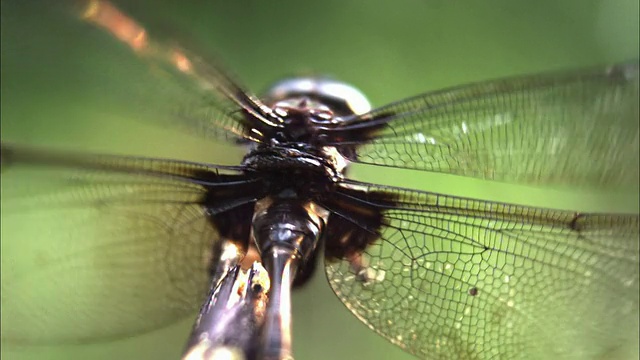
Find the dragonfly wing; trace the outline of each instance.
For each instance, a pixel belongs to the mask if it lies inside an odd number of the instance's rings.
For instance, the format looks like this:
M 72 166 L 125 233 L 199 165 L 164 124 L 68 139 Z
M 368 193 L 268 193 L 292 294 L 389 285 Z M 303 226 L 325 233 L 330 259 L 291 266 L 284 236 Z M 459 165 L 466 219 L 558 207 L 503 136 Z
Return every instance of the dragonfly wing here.
M 638 350 L 639 264 L 639 218 L 637 214 L 586 214 L 490 202 L 369 184 L 350 182 L 348 187 L 367 191 L 369 195 L 349 201 L 359 201 L 362 206 L 382 211 L 384 218 L 380 238 L 361 252 L 344 259 L 328 259 L 326 266 L 327 277 L 336 295 L 363 322 L 388 340 L 415 355 L 425 359 L 608 358 L 621 348 Z M 396 205 L 388 206 L 389 194 L 396 196 Z
M 210 190 L 243 178 L 234 170 L 178 161 L 112 156 L 79 155 L 47 152 L 2 145 L 2 276 L 3 340 L 15 343 L 55 343 L 106 340 L 148 331 L 167 325 L 196 312 L 207 290 L 211 270 L 221 236 L 208 217 L 216 206 L 203 207 L 203 199 Z M 229 204 L 219 203 L 220 207 L 229 208 Z
M 74 84 L 81 78 L 93 85 L 81 87 L 92 94 L 87 98 L 94 110 L 108 105 L 106 113 L 156 125 L 173 127 L 196 136 L 222 141 L 261 140 L 249 128 L 264 129 L 276 116 L 272 111 L 236 81 L 204 48 L 181 36 L 142 24 L 139 20 L 130 16 L 109 1 L 101 0 L 77 0 L 52 3 L 16 4 L 12 12 L 39 13 L 39 17 L 33 18 L 26 15 L 26 20 L 8 22 L 7 29 L 13 33 L 28 33 L 33 35 L 24 40 L 25 44 L 16 48 L 15 59 L 48 56 L 49 71 L 55 71 L 57 79 L 67 79 Z M 52 82 L 40 84 L 45 89 L 56 88 L 67 89 L 69 84 Z M 8 64 L 20 70 L 22 64 Z M 59 36 L 63 32 L 74 36 Z M 42 26 L 45 15 L 47 27 Z
M 610 66 L 574 71 L 527 76 L 479 83 L 425 94 L 376 109 L 369 113 L 345 120 L 345 127 L 332 130 L 345 134 L 338 138 L 347 140 L 335 145 L 347 146 L 349 138 L 362 139 L 362 133 L 368 133 L 366 141 L 357 140 L 354 161 L 369 164 L 447 173 L 518 184 L 537 185 L 599 187 L 636 187 L 639 180 L 638 61 Z M 351 130 L 358 136 L 350 136 Z

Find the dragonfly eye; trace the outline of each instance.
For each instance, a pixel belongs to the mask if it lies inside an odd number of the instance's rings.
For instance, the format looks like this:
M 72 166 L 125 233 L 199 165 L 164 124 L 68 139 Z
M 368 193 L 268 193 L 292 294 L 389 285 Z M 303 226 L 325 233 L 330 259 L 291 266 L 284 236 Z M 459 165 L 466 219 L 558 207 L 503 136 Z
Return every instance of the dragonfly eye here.
M 327 78 L 315 77 L 306 77 L 302 78 L 292 78 L 274 84 L 267 93 L 265 98 L 266 102 L 272 105 L 288 100 L 306 98 L 305 104 L 316 102 L 321 104 L 329 110 L 326 115 L 324 110 L 316 114 L 319 120 L 325 119 L 327 114 L 333 117 L 339 117 L 348 115 L 365 113 L 371 110 L 371 106 L 368 100 L 359 90 L 352 86 L 338 81 Z

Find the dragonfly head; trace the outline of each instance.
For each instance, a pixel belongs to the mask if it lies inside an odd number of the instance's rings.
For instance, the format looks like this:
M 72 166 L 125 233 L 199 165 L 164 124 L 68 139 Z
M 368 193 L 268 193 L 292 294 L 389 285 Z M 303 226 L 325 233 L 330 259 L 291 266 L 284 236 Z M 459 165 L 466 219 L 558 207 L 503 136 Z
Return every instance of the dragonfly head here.
M 276 107 L 279 102 L 305 98 L 310 102 L 324 105 L 332 110 L 336 116 L 344 116 L 354 114 L 361 114 L 371 110 L 371 105 L 368 100 L 362 92 L 356 88 L 348 84 L 326 77 L 300 77 L 296 78 L 291 78 L 275 83 L 268 91 L 266 97 L 268 102 Z
M 347 84 L 325 77 L 301 77 L 287 79 L 274 84 L 268 92 L 264 100 L 283 121 L 284 131 L 276 135 L 276 140 L 283 142 L 298 142 L 313 143 L 320 145 L 323 141 L 323 129 L 336 127 L 340 125 L 344 117 L 367 112 L 371 109 L 371 105 L 365 96 L 356 88 Z
M 321 122 L 328 117 L 337 118 L 354 114 L 361 114 L 371 110 L 371 106 L 368 100 L 360 90 L 348 84 L 325 77 L 300 77 L 286 79 L 273 85 L 267 93 L 266 100 L 273 108 L 288 111 L 294 110 L 307 113 Z

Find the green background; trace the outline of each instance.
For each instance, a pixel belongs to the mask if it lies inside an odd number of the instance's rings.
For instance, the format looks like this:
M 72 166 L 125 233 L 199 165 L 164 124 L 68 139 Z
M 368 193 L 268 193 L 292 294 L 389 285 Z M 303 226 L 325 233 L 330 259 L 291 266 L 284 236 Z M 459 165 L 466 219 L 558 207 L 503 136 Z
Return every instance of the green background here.
M 260 93 L 272 82 L 288 75 L 314 73 L 328 74 L 358 86 L 376 106 L 429 90 L 491 78 L 612 62 L 638 57 L 638 0 L 519 1 L 392 0 L 274 1 L 126 1 L 121 6 L 144 23 L 161 31 L 177 31 L 188 35 L 207 52 L 214 52 L 250 88 Z M 46 1 L 2 1 L 2 140 L 94 151 L 169 157 L 213 162 L 235 163 L 242 153 L 160 127 L 148 128 L 135 120 L 147 113 L 134 101 L 126 102 L 134 68 L 121 68 L 111 60 L 127 55 L 112 42 L 94 42 L 101 37 L 86 35 L 87 27 L 73 25 L 59 10 L 48 11 Z M 362 325 L 337 301 L 320 272 L 311 285 L 294 295 L 294 350 L 297 359 L 411 358 Z M 542 206 L 604 211 L 609 210 L 637 211 L 637 197 L 550 191 L 405 171 L 383 171 L 364 167 L 354 169 L 354 175 L 360 179 L 433 191 Z M 2 356 L 8 359 L 96 359 L 143 358 L 174 359 L 179 356 L 193 319 L 186 319 L 176 325 L 137 337 L 109 343 L 51 347 L 12 347 L 3 343 Z

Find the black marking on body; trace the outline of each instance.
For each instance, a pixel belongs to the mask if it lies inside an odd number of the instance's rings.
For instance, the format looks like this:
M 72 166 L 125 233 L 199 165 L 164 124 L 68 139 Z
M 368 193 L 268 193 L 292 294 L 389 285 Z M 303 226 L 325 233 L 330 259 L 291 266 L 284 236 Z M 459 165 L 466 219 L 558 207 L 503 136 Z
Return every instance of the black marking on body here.
M 213 228 L 217 231 L 221 239 L 231 241 L 238 247 L 246 252 L 249 246 L 251 222 L 254 210 L 255 202 L 265 195 L 259 182 L 247 175 L 223 175 L 202 171 L 193 174 L 193 177 L 206 183 L 207 180 L 212 180 L 212 186 L 205 186 L 206 191 L 202 198 L 199 202 L 204 208 L 208 215 L 208 219 Z M 209 267 L 210 271 L 214 271 L 216 266 L 213 262 Z
M 365 251 L 367 247 L 379 240 L 381 228 L 385 225 L 383 210 L 394 204 L 395 195 L 383 192 L 368 192 L 340 187 L 322 173 L 309 171 L 302 165 L 285 169 L 272 168 L 268 171 L 246 171 L 245 175 L 215 175 L 217 184 L 208 189 L 201 202 L 204 207 L 211 210 L 209 220 L 223 238 L 232 240 L 244 249 L 249 246 L 251 225 L 256 200 L 270 196 L 280 196 L 285 192 L 303 202 L 310 200 L 331 211 L 322 240 L 325 244 L 325 258 L 329 261 L 348 258 Z M 300 268 L 294 282 L 295 288 L 303 285 L 315 274 L 320 244 L 309 261 Z M 221 176 L 228 182 L 234 182 L 234 185 L 219 185 Z M 205 179 L 208 174 L 196 174 L 197 179 Z M 231 206 L 243 198 L 246 202 L 238 206 Z
M 386 225 L 384 214 L 384 209 L 395 204 L 396 195 L 384 192 L 367 192 L 360 190 L 341 188 L 328 194 L 330 195 L 320 203 L 331 211 L 325 236 L 325 258 L 329 261 L 351 258 L 355 255 L 364 252 L 366 248 L 380 239 L 382 227 Z
M 224 175 L 212 174 L 204 172 L 192 175 L 199 180 L 205 180 L 209 177 L 215 177 L 215 184 L 208 188 L 200 202 L 207 211 L 210 224 L 216 229 L 221 238 L 231 241 L 242 249 L 246 251 L 250 245 L 250 236 L 255 205 L 256 201 L 266 197 L 277 197 L 286 192 L 303 202 L 316 197 L 320 194 L 329 190 L 326 186 L 333 184 L 323 174 L 310 171 L 301 165 L 285 168 L 264 168 L 270 170 L 258 171 L 247 170 L 244 175 Z M 301 287 L 312 277 L 316 270 L 319 245 L 307 263 L 300 267 L 293 284 L 294 287 Z M 216 266 L 214 257 L 208 269 L 214 271 Z M 290 164 L 295 166 L 295 161 Z

